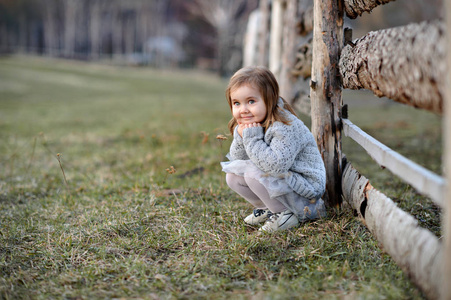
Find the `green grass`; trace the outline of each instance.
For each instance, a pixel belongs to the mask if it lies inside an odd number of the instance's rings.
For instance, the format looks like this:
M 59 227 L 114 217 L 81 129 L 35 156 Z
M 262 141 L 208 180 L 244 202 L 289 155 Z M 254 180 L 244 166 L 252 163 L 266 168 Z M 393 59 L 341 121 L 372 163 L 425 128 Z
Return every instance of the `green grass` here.
M 0 58 L 0 299 L 45 299 L 54 298 L 81 299 L 104 298 L 179 299 L 287 299 L 292 298 L 315 299 L 422 299 L 422 294 L 383 251 L 362 223 L 350 211 L 332 212 L 325 219 L 305 224 L 294 230 L 273 234 L 259 234 L 256 228 L 245 225 L 242 220 L 252 208 L 227 188 L 219 164 L 228 150 L 230 142 L 217 140 L 215 135 L 226 134 L 230 115 L 224 96 L 225 82 L 207 74 L 112 67 L 72 62 L 22 57 Z M 436 171 L 440 169 L 440 129 L 435 116 L 407 120 L 397 105 L 368 110 L 357 108 L 355 122 L 374 135 L 386 138 L 390 146 L 397 146 L 402 153 L 416 158 Z M 345 140 L 344 147 L 349 159 L 382 190 L 410 212 L 423 219 L 422 224 L 439 234 L 438 211 L 426 200 L 370 162 L 362 150 L 351 142 Z M 169 173 L 171 165 L 177 170 Z

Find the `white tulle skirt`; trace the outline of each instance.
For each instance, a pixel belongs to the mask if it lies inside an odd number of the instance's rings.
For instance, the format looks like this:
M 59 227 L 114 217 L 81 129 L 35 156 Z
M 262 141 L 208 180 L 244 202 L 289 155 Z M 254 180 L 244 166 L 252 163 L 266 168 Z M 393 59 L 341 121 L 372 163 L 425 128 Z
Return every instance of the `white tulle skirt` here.
M 239 176 L 251 178 L 258 180 L 267 190 L 271 198 L 274 198 L 293 192 L 292 188 L 287 184 L 287 178 L 292 175 L 290 172 L 277 176 L 273 176 L 266 173 L 259 169 L 252 161 L 248 160 L 233 160 L 235 161 L 221 162 L 222 170 L 227 173 L 232 173 Z

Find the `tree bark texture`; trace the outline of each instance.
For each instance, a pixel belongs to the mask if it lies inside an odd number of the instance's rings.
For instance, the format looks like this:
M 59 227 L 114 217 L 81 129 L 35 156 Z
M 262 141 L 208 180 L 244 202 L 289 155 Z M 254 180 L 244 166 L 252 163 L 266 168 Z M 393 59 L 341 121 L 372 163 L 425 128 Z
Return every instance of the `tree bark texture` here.
M 343 81 L 343 88 L 358 89 L 364 88 L 372 91 L 379 97 L 385 96 L 395 101 L 442 114 L 443 106 L 443 91 L 446 74 L 446 54 L 445 25 L 439 21 L 425 22 L 368 33 L 367 35 L 344 47 L 340 58 L 340 71 Z
M 343 2 L 340 0 L 314 0 L 314 7 L 313 55 L 311 83 L 312 132 L 316 139 L 317 144 L 325 164 L 327 177 L 326 192 L 323 198 L 326 203 L 329 207 L 338 207 L 341 203 L 341 195 L 342 155 L 341 151 L 342 147 L 341 138 L 341 113 L 342 103 L 340 79 L 338 65 L 341 48 L 343 44 Z
M 365 222 L 366 225 L 385 250 L 429 299 L 437 299 L 441 288 L 443 248 L 437 237 L 427 230 L 419 226 L 416 219 L 396 206 L 390 199 L 371 186 L 367 178 L 361 175 L 348 163 L 344 170 L 342 184 L 344 198 Z
M 365 12 L 371 12 L 373 8 L 374 8 L 379 5 L 385 4 L 395 0 L 344 0 L 344 2 L 346 14 L 349 18 L 354 19 L 361 15 Z

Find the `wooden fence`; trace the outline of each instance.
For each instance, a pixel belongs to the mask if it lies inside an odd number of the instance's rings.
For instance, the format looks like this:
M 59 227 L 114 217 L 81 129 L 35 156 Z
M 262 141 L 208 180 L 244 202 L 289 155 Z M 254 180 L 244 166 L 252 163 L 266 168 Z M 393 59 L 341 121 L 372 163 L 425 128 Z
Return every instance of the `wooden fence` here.
M 245 59 L 245 64 L 257 64 L 269 66 L 279 80 L 282 93 L 291 103 L 307 103 L 302 94 L 303 80 L 309 80 L 309 87 L 312 124 L 312 130 L 325 163 L 327 175 L 327 190 L 324 198 L 330 207 L 339 207 L 343 198 L 364 219 L 367 227 L 396 262 L 429 299 L 451 299 L 451 177 L 445 170 L 451 170 L 451 81 L 446 63 L 451 67 L 451 55 L 445 50 L 451 48 L 451 9 L 450 0 L 445 3 L 447 22 L 438 21 L 426 22 L 372 32 L 352 42 L 351 32 L 343 28 L 343 18 L 345 13 L 352 19 L 394 0 L 261 0 L 259 10 L 255 12 L 258 26 L 254 26 L 254 44 L 244 44 L 253 55 Z M 398 102 L 435 112 L 443 116 L 445 178 L 422 167 L 389 148 L 370 136 L 348 120 L 341 96 L 342 88 L 355 89 L 365 88 L 371 90 L 378 96 L 385 96 Z M 391 199 L 377 190 L 343 157 L 341 141 L 342 134 L 356 141 L 381 166 L 386 168 L 431 200 L 442 209 L 443 215 L 442 231 L 443 237 L 439 239 L 428 230 L 420 227 L 416 219 L 396 206 Z

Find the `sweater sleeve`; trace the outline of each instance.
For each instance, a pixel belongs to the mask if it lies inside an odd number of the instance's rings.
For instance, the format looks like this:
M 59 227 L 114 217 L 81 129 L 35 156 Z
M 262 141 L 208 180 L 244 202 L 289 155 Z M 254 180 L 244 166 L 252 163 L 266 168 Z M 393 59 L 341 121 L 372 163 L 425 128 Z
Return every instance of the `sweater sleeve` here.
M 237 127 L 235 127 L 233 137 L 234 137 L 232 142 L 231 145 L 229 154 L 230 156 L 229 158 L 232 160 L 245 160 L 249 159 L 249 158 L 246 152 L 243 142 L 243 138 L 239 135 L 237 131 Z
M 259 167 L 263 171 L 273 176 L 278 174 L 282 174 L 287 172 L 293 164 L 301 146 L 300 144 L 299 133 L 295 126 L 286 125 L 282 123 L 277 122 L 267 129 L 267 135 L 272 137 L 270 141 L 265 141 L 265 137 L 262 127 L 258 127 L 246 128 L 243 132 L 243 140 L 245 149 L 251 161 Z

